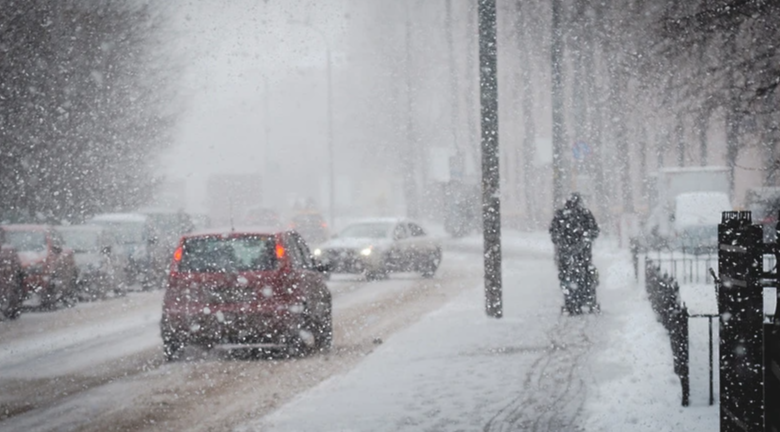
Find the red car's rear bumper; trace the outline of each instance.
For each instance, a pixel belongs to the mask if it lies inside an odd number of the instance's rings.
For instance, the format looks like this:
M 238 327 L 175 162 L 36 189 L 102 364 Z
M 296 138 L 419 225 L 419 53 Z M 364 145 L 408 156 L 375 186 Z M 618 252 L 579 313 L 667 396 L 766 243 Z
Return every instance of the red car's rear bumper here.
M 173 309 L 164 310 L 161 325 L 163 339 L 200 344 L 272 344 L 285 343 L 298 333 L 304 320 L 300 313 L 291 312 L 287 306 L 259 307 L 232 305 L 189 305 Z

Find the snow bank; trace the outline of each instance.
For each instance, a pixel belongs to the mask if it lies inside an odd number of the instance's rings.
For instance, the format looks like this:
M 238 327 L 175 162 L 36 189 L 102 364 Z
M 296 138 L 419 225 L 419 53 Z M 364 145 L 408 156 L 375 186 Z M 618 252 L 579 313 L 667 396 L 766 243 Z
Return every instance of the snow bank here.
M 603 316 L 609 330 L 604 349 L 594 356 L 592 365 L 595 379 L 595 389 L 586 406 L 589 417 L 585 428 L 589 431 L 711 431 L 718 430 L 718 407 L 705 406 L 706 381 L 697 380 L 702 371 L 692 367 L 692 407 L 682 407 L 680 381 L 673 371 L 672 356 L 669 338 L 662 326 L 658 323 L 646 297 L 644 289 L 635 282 L 628 257 L 621 257 L 612 265 L 603 281 L 605 288 L 602 302 L 618 313 Z M 692 353 L 699 353 L 701 347 L 691 345 Z M 697 356 L 691 363 L 699 364 Z

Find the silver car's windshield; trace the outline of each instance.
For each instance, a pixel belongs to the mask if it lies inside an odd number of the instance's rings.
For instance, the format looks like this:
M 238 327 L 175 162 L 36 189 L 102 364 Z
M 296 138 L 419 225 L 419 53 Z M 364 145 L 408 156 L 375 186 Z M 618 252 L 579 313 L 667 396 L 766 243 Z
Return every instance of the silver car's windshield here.
M 383 238 L 388 237 L 389 232 L 393 225 L 389 223 L 362 223 L 360 224 L 350 225 L 341 232 L 340 237 L 345 238 Z

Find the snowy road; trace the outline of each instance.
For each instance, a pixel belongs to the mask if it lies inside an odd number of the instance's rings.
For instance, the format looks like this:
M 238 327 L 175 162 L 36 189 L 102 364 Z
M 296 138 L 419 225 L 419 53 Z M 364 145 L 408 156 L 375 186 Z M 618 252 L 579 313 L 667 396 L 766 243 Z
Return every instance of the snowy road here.
M 162 359 L 158 325 L 163 292 L 134 293 L 125 298 L 87 304 L 51 313 L 28 313 L 15 322 L 0 323 L 0 430 L 46 431 L 51 430 L 226 430 L 267 413 L 292 399 L 297 394 L 336 374 L 347 371 L 377 347 L 376 342 L 407 326 L 478 283 L 481 277 L 480 259 L 459 253 L 446 254 L 440 273 L 432 281 L 401 275 L 390 280 L 370 283 L 348 278 L 339 278 L 329 283 L 334 299 L 334 351 L 330 354 L 295 360 L 273 359 L 253 359 L 248 356 L 216 350 L 210 353 L 188 352 L 189 361 L 165 365 Z

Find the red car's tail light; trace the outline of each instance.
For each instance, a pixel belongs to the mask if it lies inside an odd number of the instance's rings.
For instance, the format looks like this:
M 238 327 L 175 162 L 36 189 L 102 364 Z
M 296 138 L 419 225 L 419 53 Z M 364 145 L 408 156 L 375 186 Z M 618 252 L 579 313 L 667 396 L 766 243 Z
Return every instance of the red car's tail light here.
M 183 256 L 183 248 L 184 247 L 180 246 L 174 251 L 173 256 L 173 262 L 171 263 L 170 270 L 171 274 L 177 273 L 179 269 L 179 264 Z
M 275 248 L 276 256 L 279 259 L 283 259 L 285 255 L 285 250 L 282 244 L 277 243 Z

